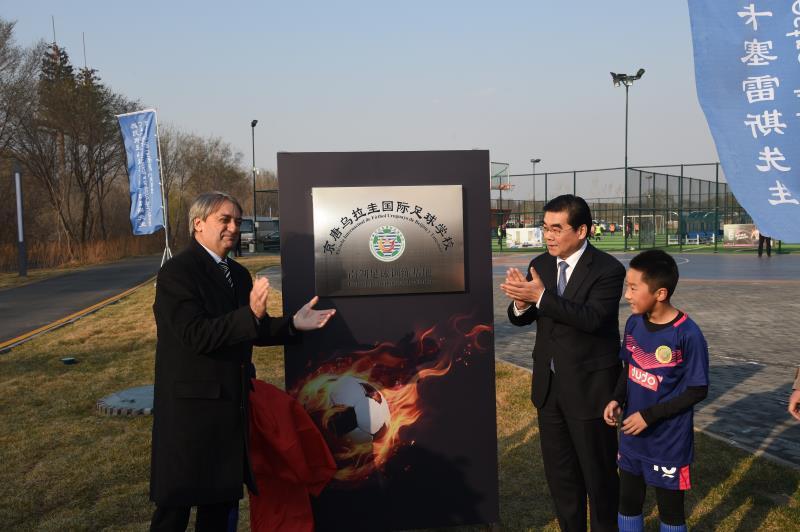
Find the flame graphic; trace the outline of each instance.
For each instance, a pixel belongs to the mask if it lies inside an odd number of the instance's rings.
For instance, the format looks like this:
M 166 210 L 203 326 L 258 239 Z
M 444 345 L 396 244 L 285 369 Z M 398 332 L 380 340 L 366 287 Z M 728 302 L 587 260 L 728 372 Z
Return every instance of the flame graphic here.
M 419 393 L 419 383 L 446 375 L 457 365 L 467 367 L 471 356 L 487 354 L 492 343 L 492 327 L 484 324 L 470 324 L 471 316 L 458 315 L 450 318 L 445 324 L 436 325 L 410 335 L 397 343 L 383 342 L 371 349 L 341 354 L 334 354 L 320 364 L 289 390 L 303 405 L 317 423 L 327 440 L 339 467 L 335 478 L 340 485 L 357 484 L 383 468 L 400 446 L 415 444 L 403 438 L 404 429 L 413 425 L 424 415 L 425 409 Z M 339 378 L 348 376 L 371 383 L 388 402 L 390 417 L 385 430 L 375 440 L 356 443 L 338 436 L 328 429 L 333 418 L 348 407 L 331 404 L 330 395 Z

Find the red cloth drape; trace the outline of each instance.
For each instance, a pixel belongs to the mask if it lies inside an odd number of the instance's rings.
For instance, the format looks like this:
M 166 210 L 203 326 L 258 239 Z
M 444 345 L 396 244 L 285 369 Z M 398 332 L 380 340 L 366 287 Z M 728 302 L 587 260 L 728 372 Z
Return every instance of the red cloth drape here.
M 250 457 L 259 495 L 250 494 L 250 510 L 251 530 L 258 532 L 313 532 L 314 525 L 309 496 L 318 495 L 336 472 L 336 464 L 322 436 L 305 410 L 295 399 L 273 385 L 253 379 L 253 390 L 250 394 Z

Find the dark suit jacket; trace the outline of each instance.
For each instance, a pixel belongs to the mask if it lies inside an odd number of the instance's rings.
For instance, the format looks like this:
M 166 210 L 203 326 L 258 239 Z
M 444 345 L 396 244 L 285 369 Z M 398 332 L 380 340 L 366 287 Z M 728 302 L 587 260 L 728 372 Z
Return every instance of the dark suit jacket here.
M 565 414 L 570 417 L 585 419 L 601 417 L 605 405 L 610 401 L 621 366 L 618 354 L 620 346 L 618 315 L 625 270 L 620 261 L 589 244 L 572 272 L 563 297 L 557 296 L 557 273 L 556 258 L 545 252 L 530 262 L 542 279 L 545 289 L 538 310 L 535 305 L 518 318 L 510 304 L 508 310 L 509 319 L 514 325 L 522 326 L 537 322 L 536 342 L 533 351 L 534 365 L 533 369 L 532 400 L 537 409 L 543 406 L 550 390 L 550 359 L 554 359 L 559 399 Z
M 252 282 L 249 272 L 235 261 L 228 259 L 235 290 L 228 285 L 222 271 L 205 249 L 193 239 L 187 248 L 164 265 L 158 275 L 154 309 L 157 331 L 150 499 L 162 506 L 189 506 L 234 501 L 242 497 L 242 482 L 253 483 L 246 451 L 248 416 L 248 392 L 253 373 L 251 361 L 252 346 L 281 343 L 292 335 L 289 320 L 266 317 L 258 323 L 248 306 Z

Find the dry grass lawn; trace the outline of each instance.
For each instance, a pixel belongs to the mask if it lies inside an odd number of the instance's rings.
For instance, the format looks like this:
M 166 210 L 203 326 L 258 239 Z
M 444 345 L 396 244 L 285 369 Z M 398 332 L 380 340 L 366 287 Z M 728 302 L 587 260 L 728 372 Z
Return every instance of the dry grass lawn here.
M 0 530 L 62 531 L 85 530 L 146 530 L 152 509 L 148 496 L 151 417 L 113 418 L 96 414 L 95 401 L 120 389 L 152 383 L 155 331 L 152 315 L 153 286 L 147 285 L 126 298 L 76 322 L 28 342 L 0 358 Z M 800 519 L 800 473 L 747 454 L 700 434 L 697 439 L 697 464 L 692 476 L 696 485 L 686 500 L 692 530 L 797 530 Z M 534 412 L 529 401 L 529 373 L 499 361 L 497 365 L 497 400 L 502 530 L 557 530 L 544 481 Z M 282 386 L 282 349 L 258 348 L 254 356 L 260 377 Z M 253 272 L 279 260 L 277 256 L 243 260 Z M 657 517 L 651 496 L 646 510 L 648 529 L 657 531 Z M 249 530 L 246 499 L 242 505 L 240 530 Z M 272 314 L 281 314 L 280 296 L 276 292 L 270 301 Z M 67 355 L 78 358 L 77 365 L 64 366 L 59 359 Z

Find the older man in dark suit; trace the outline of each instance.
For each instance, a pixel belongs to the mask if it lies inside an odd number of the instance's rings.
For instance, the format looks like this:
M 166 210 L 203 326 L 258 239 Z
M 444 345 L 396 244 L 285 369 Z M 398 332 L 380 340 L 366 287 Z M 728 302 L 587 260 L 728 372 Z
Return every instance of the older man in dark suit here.
M 191 507 L 197 506 L 196 531 L 224 531 L 235 526 L 239 499 L 243 496 L 242 484 L 254 487 L 247 451 L 248 395 L 254 371 L 251 359 L 253 345 L 275 345 L 296 336 L 298 330 L 310 330 L 323 327 L 333 314 L 333 310 L 313 310 L 316 297 L 290 318 L 271 318 L 266 311 L 269 284 L 266 278 L 258 279 L 254 285 L 248 270 L 227 257 L 238 241 L 243 209 L 234 198 L 224 193 L 214 192 L 200 195 L 191 206 L 189 214 L 191 241 L 187 248 L 164 265 L 158 275 L 154 310 L 157 332 L 150 496 L 157 506 L 151 522 L 151 531 L 182 531 L 186 529 Z
M 621 367 L 618 355 L 620 344 L 618 313 L 625 271 L 618 260 L 590 245 L 587 240 L 592 223 L 590 209 L 582 198 L 564 194 L 548 202 L 544 208 L 544 234 L 548 252 L 532 259 L 526 277 L 516 268 L 509 269 L 501 288 L 512 301 L 508 309 L 509 320 L 519 327 L 537 322 L 536 342 L 533 351 L 532 401 L 537 409 L 543 461 L 547 480 L 562 531 L 585 531 L 587 496 L 591 507 L 591 527 L 592 531 L 617 530 L 618 478 L 616 468 L 617 439 L 614 428 L 605 424 L 602 418 L 603 408 L 611 398 Z

